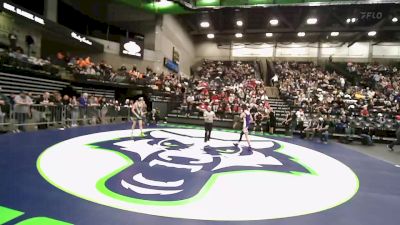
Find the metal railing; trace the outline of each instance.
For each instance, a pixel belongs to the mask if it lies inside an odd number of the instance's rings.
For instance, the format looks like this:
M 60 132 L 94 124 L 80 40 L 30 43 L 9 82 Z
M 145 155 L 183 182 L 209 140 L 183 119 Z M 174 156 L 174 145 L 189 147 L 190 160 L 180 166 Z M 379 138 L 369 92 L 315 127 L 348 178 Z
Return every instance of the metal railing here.
M 54 128 L 64 128 L 89 125 L 106 124 L 117 123 L 127 121 L 131 118 L 131 112 L 130 107 L 126 106 L 105 105 L 101 106 L 58 105 L 44 105 L 33 104 L 31 105 L 16 105 L 12 106 L 8 105 L 2 105 L 0 112 L 0 132 L 15 132 L 31 130 Z

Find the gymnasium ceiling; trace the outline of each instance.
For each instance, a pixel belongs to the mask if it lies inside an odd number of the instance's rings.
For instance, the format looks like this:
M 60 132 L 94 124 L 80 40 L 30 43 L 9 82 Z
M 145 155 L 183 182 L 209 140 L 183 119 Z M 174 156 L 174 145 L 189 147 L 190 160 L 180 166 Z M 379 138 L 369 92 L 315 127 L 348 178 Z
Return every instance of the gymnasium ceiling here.
M 232 42 L 251 43 L 302 42 L 336 42 L 351 45 L 358 41 L 371 41 L 375 44 L 386 41 L 400 41 L 400 0 L 366 0 L 362 1 L 340 0 L 176 0 L 172 1 L 162 0 L 105 0 L 101 1 L 88 0 L 84 2 L 72 0 L 62 0 L 72 2 L 80 2 L 79 8 L 93 8 L 101 2 L 109 11 L 103 21 L 132 30 L 137 30 L 146 23 L 153 24 L 158 14 L 174 14 L 181 22 L 195 42 L 207 40 L 207 34 L 214 34 L 213 41 L 223 44 Z M 316 24 L 307 24 L 307 19 L 312 18 L 317 19 Z M 209 26 L 204 28 L 199 25 L 203 22 L 208 22 Z M 274 26 L 269 22 L 276 19 L 279 23 Z M 235 37 L 238 32 L 244 36 L 240 38 Z M 306 34 L 302 37 L 298 36 L 299 31 Z M 377 33 L 373 36 L 367 36 L 372 31 Z M 337 36 L 332 36 L 332 32 L 339 32 Z M 272 33 L 272 37 L 267 37 L 265 33 Z M 238 20 L 242 21 L 242 26 L 237 25 Z
M 196 41 L 202 41 L 207 39 L 207 34 L 214 34 L 214 40 L 220 43 L 239 42 L 297 42 L 301 41 L 312 42 L 325 41 L 347 43 L 351 44 L 358 41 L 366 41 L 370 40 L 376 43 L 383 41 L 400 41 L 400 21 L 392 22 L 393 18 L 400 20 L 400 0 L 366 0 L 362 1 L 346 0 L 176 0 L 172 1 L 160 0 L 114 0 L 114 1 L 128 5 L 134 8 L 157 14 L 175 14 L 180 21 L 184 24 L 192 38 Z M 307 24 L 308 18 L 317 18 L 317 24 Z M 201 22 L 208 22 L 210 27 L 204 28 L 200 27 Z M 275 27 L 269 23 L 273 18 L 279 21 Z M 368 36 L 369 31 L 376 31 L 376 36 Z M 234 37 L 236 33 L 240 33 L 244 36 L 240 38 Z M 305 32 L 305 37 L 299 37 L 298 32 Z M 242 27 L 235 24 L 239 20 L 243 22 Z M 332 36 L 331 32 L 339 32 L 339 36 Z M 265 33 L 272 33 L 272 37 L 267 37 Z
M 312 7 L 308 6 L 299 6 L 295 7 L 289 6 L 270 7 L 266 8 L 261 7 L 247 8 L 224 8 L 216 10 L 209 10 L 198 13 L 184 14 L 177 16 L 186 26 L 189 32 L 195 40 L 207 39 L 207 34 L 214 34 L 216 40 L 220 42 L 238 41 L 242 40 L 246 42 L 273 42 L 277 41 L 281 42 L 302 41 L 312 42 L 323 41 L 329 41 L 350 42 L 371 40 L 375 42 L 382 41 L 400 41 L 400 4 L 373 4 L 371 5 L 336 5 Z M 199 25 L 205 21 L 209 23 L 209 27 L 204 28 Z M 317 20 L 315 24 L 308 24 L 307 19 L 312 19 Z M 369 31 L 376 31 L 376 36 L 368 36 Z M 272 20 L 277 20 L 278 24 L 273 26 L 270 22 Z M 234 37 L 236 33 L 240 33 L 244 36 L 240 38 Z M 297 36 L 299 32 L 304 32 L 306 36 L 302 37 Z M 339 32 L 337 36 L 331 36 L 332 32 Z M 237 21 L 242 21 L 242 26 L 237 26 Z M 273 37 L 267 37 L 265 33 L 271 33 Z
M 194 11 L 211 9 L 232 8 L 246 8 L 261 7 L 266 8 L 266 7 L 289 6 L 320 6 L 339 5 L 362 4 L 373 4 L 394 3 L 398 3 L 398 0 L 112 0 L 115 2 L 119 2 L 155 13 L 162 13 L 175 14 L 190 13 Z

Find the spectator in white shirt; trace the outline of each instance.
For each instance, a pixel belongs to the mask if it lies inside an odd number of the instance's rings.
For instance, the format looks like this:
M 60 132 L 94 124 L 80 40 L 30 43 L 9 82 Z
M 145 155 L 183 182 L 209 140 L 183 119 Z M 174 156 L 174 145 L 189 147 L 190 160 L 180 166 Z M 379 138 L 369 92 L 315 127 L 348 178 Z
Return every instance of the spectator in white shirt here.
M 191 114 L 193 110 L 193 106 L 195 102 L 195 98 L 193 94 L 191 93 L 190 93 L 186 100 L 187 104 L 188 110 L 187 114 L 189 115 Z
M 303 109 L 299 109 L 296 113 L 297 124 L 297 128 L 300 132 L 300 134 L 301 136 L 304 129 L 304 127 L 305 115 Z
M 25 130 L 25 129 L 24 125 L 28 117 L 30 110 L 30 105 L 32 105 L 32 99 L 27 95 L 25 91 L 22 91 L 19 95 L 15 96 L 14 100 L 15 104 L 14 106 L 15 116 L 17 120 L 18 126 L 16 132 L 18 132 L 21 130 Z
M 278 84 L 279 78 L 277 74 L 275 74 L 272 78 L 271 80 L 272 86 L 276 86 Z

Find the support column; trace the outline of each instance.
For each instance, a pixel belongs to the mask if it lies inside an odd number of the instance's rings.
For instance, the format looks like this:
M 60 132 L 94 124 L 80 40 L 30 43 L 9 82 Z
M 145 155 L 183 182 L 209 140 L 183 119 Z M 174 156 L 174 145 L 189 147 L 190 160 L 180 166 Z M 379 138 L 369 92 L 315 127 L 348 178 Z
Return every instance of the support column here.
M 232 55 L 233 47 L 233 43 L 231 40 L 229 48 L 229 60 L 233 60 L 232 57 L 233 53 Z
M 368 62 L 372 62 L 373 54 L 373 42 L 371 41 L 369 41 L 368 54 Z
M 319 40 L 318 44 L 317 55 L 317 65 L 320 65 L 322 61 L 321 56 L 322 55 L 321 50 L 321 43 Z
M 50 20 L 57 23 L 58 19 L 58 0 L 45 0 L 44 13 L 45 17 Z

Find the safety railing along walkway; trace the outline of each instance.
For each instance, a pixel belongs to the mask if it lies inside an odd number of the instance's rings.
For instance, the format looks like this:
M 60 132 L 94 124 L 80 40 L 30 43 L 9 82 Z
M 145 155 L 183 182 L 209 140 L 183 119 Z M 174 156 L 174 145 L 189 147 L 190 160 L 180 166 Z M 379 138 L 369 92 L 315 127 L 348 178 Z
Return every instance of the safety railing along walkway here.
M 54 128 L 64 128 L 89 125 L 117 123 L 130 120 L 131 116 L 131 109 L 127 106 L 103 105 L 80 106 L 78 105 L 46 105 L 32 104 L 30 105 L 16 105 L 12 106 L 8 105 L 3 105 L 0 111 L 0 132 L 15 132 L 36 130 Z

